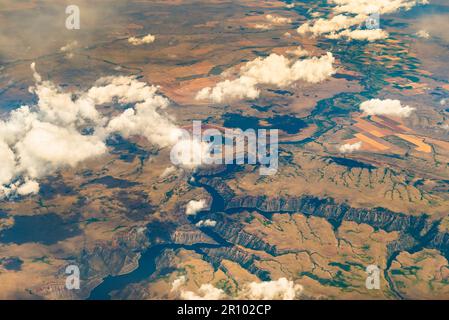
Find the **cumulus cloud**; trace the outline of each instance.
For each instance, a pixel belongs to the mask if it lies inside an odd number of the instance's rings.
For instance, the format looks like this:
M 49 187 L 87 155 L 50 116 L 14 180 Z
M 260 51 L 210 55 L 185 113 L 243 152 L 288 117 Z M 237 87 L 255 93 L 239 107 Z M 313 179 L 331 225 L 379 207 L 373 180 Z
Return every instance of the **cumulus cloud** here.
M 131 77 L 123 76 L 119 76 L 117 77 L 104 77 L 97 80 L 95 86 L 88 90 L 87 95 L 90 99 L 93 99 L 96 104 L 101 104 L 109 102 L 112 98 L 117 98 L 119 103 L 127 104 L 128 103 L 152 101 L 160 108 L 166 108 L 170 102 L 165 98 L 156 94 L 158 87 L 156 86 L 150 86 Z
M 342 153 L 351 153 L 361 149 L 361 148 L 363 144 L 362 142 L 356 142 L 358 143 L 350 144 L 346 144 L 342 145 L 339 147 L 339 151 Z
M 171 292 L 175 292 L 179 293 L 180 298 L 184 300 L 217 300 L 224 299 L 226 296 L 225 292 L 221 289 L 219 289 L 210 284 L 202 284 L 197 292 L 189 291 L 181 288 L 187 283 L 187 278 L 183 275 L 174 280 L 172 284 Z
M 185 286 L 185 284 L 187 280 L 186 276 L 183 275 L 173 281 L 171 291 L 174 292 L 178 291 L 184 284 Z
M 363 15 L 359 15 L 355 17 L 351 17 L 343 15 L 336 15 L 330 19 L 320 18 L 315 21 L 301 25 L 297 30 L 299 34 L 312 34 L 313 36 L 317 36 L 328 33 L 339 31 L 362 23 L 367 17 Z
M 288 24 L 292 23 L 292 20 L 289 18 L 277 16 L 272 15 L 268 14 L 267 16 L 266 14 L 266 18 L 269 22 L 273 24 L 280 25 Z
M 81 134 L 74 128 L 65 128 L 49 123 L 37 121 L 32 123 L 32 127 L 21 140 L 16 143 L 15 148 L 20 158 L 20 163 L 27 171 L 28 176 L 32 178 L 37 178 L 49 173 L 55 168 L 67 166 L 73 167 L 86 159 L 98 156 L 106 152 L 106 147 L 103 141 L 97 136 L 86 136 Z
M 292 71 L 291 65 L 291 61 L 284 56 L 276 54 L 272 54 L 266 58 L 257 58 L 254 60 L 249 62 L 244 66 L 242 67 L 241 72 L 243 76 L 254 80 L 255 83 L 262 84 L 268 84 L 275 85 L 279 87 L 286 86 L 292 82 L 294 75 Z
M 256 86 L 257 84 L 257 80 L 253 78 L 245 76 L 243 76 L 234 80 L 227 80 L 220 82 L 213 87 L 207 87 L 200 90 L 196 96 L 196 100 L 210 100 L 214 102 L 219 103 L 229 100 L 252 99 L 259 97 L 260 91 Z
M 84 92 L 65 92 L 51 82 L 42 80 L 33 63 L 31 66 L 36 84 L 29 89 L 37 96 L 37 104 L 32 106 L 23 106 L 13 111 L 4 119 L 0 121 L 0 159 L 2 163 L 0 170 L 0 197 L 10 196 L 16 194 L 24 195 L 37 193 L 39 188 L 37 180 L 62 168 L 77 166 L 80 162 L 100 156 L 107 152 L 106 139 L 113 134 L 120 134 L 125 137 L 133 135 L 142 135 L 156 145 L 163 147 L 175 145 L 183 133 L 163 111 L 169 104 L 169 100 L 158 94 L 156 86 L 150 86 L 131 77 L 108 77 L 99 79 L 93 87 Z M 101 114 L 96 107 L 101 104 L 114 102 L 134 105 L 118 115 L 107 117 Z M 85 128 L 89 128 L 90 133 L 86 133 Z
M 323 81 L 335 73 L 333 65 L 335 60 L 332 53 L 328 52 L 327 54 L 320 57 L 313 57 L 306 59 L 296 61 L 274 53 L 264 59 L 260 57 L 247 63 L 240 69 L 238 78 L 233 80 L 227 80 L 220 82 L 213 87 L 203 88 L 196 96 L 196 100 L 210 100 L 217 103 L 231 100 L 246 99 L 256 99 L 260 94 L 259 85 L 273 85 L 280 88 L 287 87 L 295 82 L 300 80 L 312 83 L 318 83 Z
M 210 284 L 204 284 L 199 288 L 197 293 L 195 293 L 191 291 L 181 290 L 180 295 L 180 297 L 184 300 L 218 300 L 223 299 L 227 296 L 226 295 L 222 289 L 219 289 Z
M 216 221 L 209 219 L 205 219 L 207 220 L 201 220 L 197 223 L 196 224 L 197 227 L 215 227 L 217 223 Z
M 387 32 L 383 30 L 379 29 L 357 29 L 355 30 L 344 30 L 338 33 L 332 33 L 327 36 L 327 37 L 331 39 L 335 39 L 344 38 L 352 40 L 363 40 L 370 41 L 370 42 L 382 39 L 386 39 L 389 36 Z
M 321 57 L 314 57 L 294 62 L 281 55 L 272 54 L 266 58 L 258 58 L 248 63 L 242 67 L 241 72 L 244 77 L 248 77 L 254 79 L 257 84 L 263 84 L 274 85 L 280 87 L 284 87 L 290 85 L 296 81 L 301 80 L 313 83 L 317 83 L 326 79 L 336 72 L 333 66 L 335 60 L 332 53 L 328 52 L 327 54 Z
M 254 27 L 255 29 L 264 30 L 268 30 L 272 28 L 272 25 L 270 24 L 262 23 L 258 23 L 260 24 L 255 24 Z
M 251 282 L 244 285 L 234 298 L 246 300 L 293 300 L 299 298 L 299 297 L 303 291 L 303 287 L 285 278 L 281 278 L 277 280 L 260 282 Z M 192 291 L 188 291 L 181 288 L 186 284 L 186 276 L 182 276 L 173 281 L 171 292 L 179 292 L 181 299 L 188 300 L 209 300 L 232 299 L 223 290 L 215 287 L 211 284 L 202 284 L 196 293 Z
M 154 35 L 150 34 L 140 38 L 136 37 L 132 37 L 128 38 L 128 42 L 133 45 L 136 46 L 153 43 L 155 40 L 156 39 Z
M 302 58 L 300 57 L 305 57 L 309 55 L 309 52 L 300 46 L 299 45 L 296 49 L 292 50 L 288 50 L 286 53 L 290 55 L 296 56 Z
M 26 195 L 35 194 L 39 192 L 39 184 L 35 181 L 29 180 L 24 183 L 17 189 L 17 193 L 20 195 L 24 196 Z
M 108 133 L 120 133 L 126 138 L 127 138 L 133 135 L 142 135 L 151 141 L 157 142 L 158 145 L 164 147 L 171 145 L 176 141 L 180 133 L 179 129 L 167 118 L 160 114 L 157 109 L 151 107 L 153 102 L 146 101 L 138 104 L 133 108 L 130 108 L 126 110 L 120 115 L 112 119 L 106 128 Z M 157 125 L 153 125 L 156 121 Z
M 295 62 L 292 66 L 292 70 L 293 76 L 291 80 L 294 81 L 302 80 L 311 83 L 317 83 L 321 82 L 325 80 L 331 76 L 336 72 L 333 66 L 335 59 L 331 53 L 327 51 L 327 54 L 319 58 L 318 57 L 314 57 L 302 60 Z
M 269 14 L 264 17 L 267 21 L 267 23 L 259 23 L 254 25 L 254 28 L 262 30 L 268 30 L 272 28 L 277 25 L 282 25 L 291 24 L 293 19 L 284 17 Z
M 183 130 L 181 135 L 178 139 L 177 143 L 173 146 L 170 152 L 170 157 L 171 161 L 174 165 L 181 166 L 187 169 L 193 169 L 204 164 L 212 163 L 213 158 L 210 153 L 212 146 L 208 143 L 204 141 L 197 137 L 191 136 L 187 130 Z
M 254 282 L 247 284 L 239 296 L 242 298 L 253 300 L 292 300 L 296 298 L 300 295 L 303 290 L 302 286 L 291 281 L 285 278 L 281 278 L 273 281 L 258 282 Z
M 427 4 L 430 2 L 427 0 L 330 0 L 337 6 L 332 9 L 336 12 L 341 12 L 357 14 L 370 14 L 375 13 L 386 14 L 393 13 L 401 9 L 408 10 L 417 5 L 422 4 Z
M 417 20 L 412 25 L 418 29 L 416 30 L 422 30 L 428 33 L 431 38 L 437 38 L 445 42 L 446 44 L 449 43 L 449 34 L 447 31 L 449 27 L 449 20 L 446 12 L 436 10 L 431 13 L 423 15 L 417 16 Z
M 35 62 L 32 62 L 30 66 L 33 73 L 33 77 L 37 83 L 43 82 L 42 81 L 42 80 L 41 76 L 37 73 L 36 68 Z
M 186 215 L 195 215 L 200 211 L 206 208 L 207 204 L 207 201 L 204 199 L 202 199 L 198 201 L 196 200 L 192 200 L 187 204 L 186 209 Z
M 60 51 L 63 52 L 68 52 L 73 50 L 78 46 L 78 42 L 76 41 L 77 40 L 70 42 L 66 45 L 60 48 Z
M 6 196 L 17 191 L 20 194 L 35 193 L 38 185 L 34 180 L 63 167 L 76 165 L 82 161 L 100 155 L 106 151 L 105 142 L 98 136 L 91 136 L 83 135 L 76 125 L 87 120 L 74 103 L 63 104 L 68 96 L 64 94 L 58 95 L 48 83 L 39 83 L 35 90 L 39 98 L 38 105 L 33 108 L 23 106 L 16 110 L 12 111 L 7 119 L 0 121 L 0 158 L 2 162 L 0 196 Z M 24 185 L 20 186 L 20 181 L 25 181 Z
M 329 18 L 321 18 L 313 20 L 302 25 L 297 30 L 300 35 L 310 35 L 314 37 L 323 35 L 328 38 L 333 39 L 344 38 L 352 40 L 364 40 L 373 41 L 387 38 L 389 36 L 387 32 L 383 30 L 378 30 L 369 28 L 361 29 L 372 14 L 386 14 L 393 13 L 401 9 L 408 10 L 416 5 L 423 4 L 427 4 L 428 0 L 331 0 L 328 2 L 333 5 L 332 9 L 333 15 Z
M 4 184 L 10 182 L 14 176 L 16 172 L 16 163 L 15 156 L 14 152 L 10 149 L 9 145 L 3 141 L 0 141 L 0 159 L 2 160 L 2 164 L 0 167 L 0 184 Z
M 74 56 L 73 51 L 74 50 L 78 47 L 78 42 L 75 40 L 68 43 L 64 46 L 60 48 L 60 51 L 64 53 L 66 53 L 66 57 L 69 59 L 73 57 Z
M 424 30 L 419 30 L 419 31 L 415 33 L 415 35 L 421 38 L 428 39 L 431 37 L 429 33 L 430 32 L 428 32 Z
M 407 106 L 403 106 L 399 100 L 386 99 L 386 100 L 377 99 L 374 99 L 363 102 L 360 106 L 360 110 L 364 112 L 367 115 L 389 115 L 401 117 L 409 117 L 415 109 L 411 107 Z
M 168 177 L 177 172 L 177 168 L 175 166 L 172 166 L 168 167 L 164 170 L 160 176 L 161 178 L 165 178 Z

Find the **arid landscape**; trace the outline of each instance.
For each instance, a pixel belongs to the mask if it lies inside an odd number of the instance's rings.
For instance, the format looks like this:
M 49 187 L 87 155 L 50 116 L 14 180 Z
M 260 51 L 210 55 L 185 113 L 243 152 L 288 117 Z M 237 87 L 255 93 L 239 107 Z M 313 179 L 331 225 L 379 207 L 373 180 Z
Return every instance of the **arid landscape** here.
M 449 5 L 445 0 L 399 0 L 389 7 L 370 0 L 348 1 L 220 1 L 182 0 L 160 1 L 79 1 L 80 29 L 66 29 L 67 1 L 0 1 L 0 180 L 0 299 L 240 299 L 338 299 L 449 299 L 449 88 L 448 27 Z M 193 121 L 201 121 L 203 128 L 220 133 L 230 130 L 278 130 L 277 169 L 264 176 L 263 164 L 244 162 L 205 164 L 192 163 L 183 158 L 174 164 L 172 150 L 182 132 L 194 133 Z M 380 13 L 380 29 L 364 29 L 365 14 L 354 3 L 364 8 L 372 1 Z M 80 273 L 80 288 L 67 288 L 67 266 L 76 266 Z M 369 265 L 379 269 L 379 287 L 367 287 Z M 195 141 L 182 141 L 195 152 Z M 441 28 L 435 28 L 433 21 L 441 21 Z

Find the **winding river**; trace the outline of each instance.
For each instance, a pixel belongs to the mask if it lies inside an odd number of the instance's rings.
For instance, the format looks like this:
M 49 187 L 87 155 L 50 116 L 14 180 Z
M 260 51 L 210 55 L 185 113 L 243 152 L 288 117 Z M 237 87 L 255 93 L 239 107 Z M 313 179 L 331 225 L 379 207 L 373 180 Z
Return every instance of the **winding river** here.
M 138 265 L 136 269 L 129 273 L 121 275 L 112 275 L 108 276 L 96 287 L 90 293 L 88 300 L 111 300 L 111 294 L 115 291 L 119 291 L 125 288 L 129 285 L 148 279 L 153 275 L 156 270 L 156 260 L 166 249 L 181 249 L 192 250 L 199 254 L 203 255 L 202 249 L 207 248 L 217 248 L 230 246 L 230 244 L 209 228 L 202 228 L 203 232 L 219 244 L 200 243 L 192 245 L 186 245 L 170 243 L 159 244 L 151 246 L 143 251 L 138 261 Z M 192 186 L 204 188 L 211 195 L 212 201 L 210 211 L 199 212 L 198 217 L 191 219 L 194 224 L 200 217 L 212 212 L 218 212 L 223 210 L 225 206 L 223 198 L 211 187 L 198 182 L 198 178 L 194 175 L 192 180 L 189 182 Z

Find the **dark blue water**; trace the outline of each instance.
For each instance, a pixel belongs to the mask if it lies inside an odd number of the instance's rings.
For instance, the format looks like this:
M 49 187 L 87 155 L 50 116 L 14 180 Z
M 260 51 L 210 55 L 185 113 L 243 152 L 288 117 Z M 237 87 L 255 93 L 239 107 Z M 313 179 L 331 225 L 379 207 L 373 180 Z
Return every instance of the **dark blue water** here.
M 127 274 L 115 276 L 108 276 L 90 293 L 89 300 L 107 300 L 111 299 L 110 293 L 117 290 L 122 290 L 127 286 L 150 278 L 156 270 L 156 260 L 162 254 L 164 250 L 171 249 L 175 250 L 181 248 L 194 251 L 199 254 L 203 255 L 202 249 L 207 248 L 218 248 L 231 245 L 209 228 L 202 228 L 203 232 L 219 244 L 203 244 L 185 245 L 169 243 L 154 245 L 143 251 L 138 262 L 138 267 L 133 271 Z M 224 199 L 212 188 L 198 182 L 199 177 L 195 176 L 190 184 L 196 187 L 202 187 L 206 189 L 212 197 L 212 201 L 210 211 L 199 212 L 197 217 L 191 217 L 192 223 L 196 223 L 201 217 L 206 215 L 210 212 L 219 212 L 223 211 L 225 206 Z M 150 241 L 169 241 L 170 230 L 174 230 L 177 226 L 168 224 L 163 225 L 154 223 L 147 226 L 150 237 Z M 227 166 L 227 169 L 218 175 L 227 175 L 231 169 L 237 166 Z
M 356 168 L 367 169 L 371 170 L 376 168 L 376 167 L 370 164 L 358 161 L 352 159 L 336 157 L 330 157 L 331 161 L 339 165 L 351 168 Z
M 138 267 L 133 271 L 127 274 L 115 276 L 109 276 L 104 279 L 102 283 L 95 288 L 90 294 L 88 300 L 110 300 L 111 298 L 110 293 L 117 290 L 122 290 L 127 286 L 150 278 L 156 270 L 156 259 L 162 254 L 164 250 L 170 249 L 174 249 L 174 250 L 182 248 L 188 250 L 192 250 L 202 255 L 201 249 L 206 248 L 215 248 L 220 247 L 219 245 L 203 244 L 196 244 L 191 246 L 175 244 L 159 244 L 151 247 L 144 251 L 140 257 Z
M 286 90 L 281 90 L 277 89 L 277 90 L 268 89 L 269 92 L 271 92 L 275 93 L 279 95 L 288 96 L 293 96 L 294 94 L 293 92 Z
M 89 184 L 100 184 L 105 186 L 108 188 L 127 188 L 139 185 L 139 183 L 122 179 L 120 179 L 110 176 L 105 176 L 100 178 L 94 179 L 81 186 L 82 187 Z
M 78 227 L 78 222 L 75 216 L 65 220 L 59 215 L 52 213 L 47 214 L 30 216 L 15 216 L 13 226 L 0 232 L 0 243 L 11 243 L 20 244 L 36 242 L 46 245 L 51 245 L 61 241 L 81 234 L 81 231 Z
M 239 128 L 243 130 L 252 129 L 268 129 L 276 129 L 281 130 L 289 134 L 294 134 L 299 133 L 302 129 L 307 127 L 308 125 L 303 119 L 299 118 L 289 115 L 276 115 L 270 118 L 261 118 L 250 116 L 246 116 L 236 113 L 226 113 L 223 117 L 224 123 L 224 127 L 231 128 Z M 260 119 L 268 123 L 268 125 L 260 125 Z
M 16 257 L 9 257 L 11 258 L 6 258 L 0 259 L 0 265 L 4 267 L 7 270 L 20 271 L 22 266 L 23 262 L 20 258 Z

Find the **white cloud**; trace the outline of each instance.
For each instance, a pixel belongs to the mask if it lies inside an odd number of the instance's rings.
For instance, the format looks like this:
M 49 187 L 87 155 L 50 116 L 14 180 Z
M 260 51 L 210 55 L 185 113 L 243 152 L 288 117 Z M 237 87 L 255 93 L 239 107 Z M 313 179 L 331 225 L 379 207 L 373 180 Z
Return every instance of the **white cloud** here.
M 421 37 L 419 38 L 429 39 L 431 37 L 429 33 L 430 32 L 428 32 L 424 30 L 418 30 L 420 31 L 416 32 L 416 36 Z
M 314 37 L 324 35 L 328 38 L 335 39 L 343 37 L 353 40 L 364 40 L 373 41 L 388 38 L 388 33 L 382 30 L 360 29 L 367 20 L 371 14 L 386 14 L 393 13 L 401 9 L 410 10 L 414 5 L 427 4 L 428 0 L 331 0 L 328 2 L 334 5 L 332 8 L 333 14 L 330 18 L 320 18 L 303 24 L 297 30 L 300 35 L 311 35 Z
M 273 85 L 280 88 L 287 87 L 295 82 L 300 80 L 312 83 L 316 83 L 321 82 L 328 78 L 336 72 L 333 66 L 335 60 L 332 54 L 329 52 L 321 57 L 314 57 L 297 61 L 289 59 L 282 55 L 272 54 L 265 58 L 258 58 L 245 64 L 239 71 L 239 77 L 234 80 L 227 80 L 220 82 L 213 87 L 203 88 L 196 96 L 196 100 L 210 100 L 217 103 L 241 99 L 254 99 L 259 97 L 260 91 L 257 85 Z
M 0 159 L 2 163 L 2 170 L 0 170 L 0 182 L 2 186 L 0 193 L 0 198 L 16 191 L 20 194 L 35 193 L 39 184 L 28 181 L 39 178 L 60 168 L 77 165 L 81 161 L 100 155 L 106 151 L 106 146 L 100 137 L 82 135 L 76 128 L 74 123 L 66 125 L 58 123 L 59 118 L 53 118 L 53 122 L 48 121 L 49 116 L 46 112 L 39 108 L 39 103 L 33 111 L 26 105 L 12 112 L 7 120 L 0 122 Z M 22 187 L 19 182 L 27 181 Z
M 177 168 L 175 166 L 171 166 L 169 167 L 168 167 L 164 170 L 160 176 L 162 178 L 168 177 L 177 172 Z
M 76 40 L 68 43 L 64 46 L 60 48 L 60 51 L 63 52 L 68 52 L 73 50 L 78 46 L 78 42 Z
M 416 5 L 430 3 L 426 0 L 330 0 L 337 6 L 332 9 L 336 12 L 344 13 L 363 14 L 370 14 L 375 13 L 386 14 L 393 13 L 401 9 L 409 10 Z
M 286 53 L 290 55 L 296 56 L 301 58 L 309 55 L 309 52 L 300 46 L 299 45 L 296 49 L 292 50 L 288 50 Z
M 171 291 L 174 292 L 178 291 L 187 281 L 187 280 L 186 276 L 183 275 L 173 281 L 172 286 L 172 287 Z
M 272 15 L 268 14 L 267 16 L 266 14 L 266 18 L 269 22 L 273 24 L 280 25 L 288 24 L 292 23 L 292 20 L 289 18 L 277 16 Z
M 204 220 L 201 220 L 197 223 L 196 224 L 197 227 L 215 227 L 217 223 L 216 221 L 208 219 Z
M 193 169 L 203 164 L 210 163 L 211 158 L 210 153 L 211 147 L 208 143 L 201 141 L 196 137 L 192 137 L 185 131 L 178 139 L 172 148 L 170 152 L 170 156 L 171 162 L 175 165 L 180 166 L 187 169 Z
M 281 278 L 274 281 L 259 282 L 254 282 L 247 284 L 243 290 L 240 295 L 241 298 L 253 300 L 292 300 L 296 298 L 300 295 L 303 290 L 302 286 L 286 279 L 287 278 Z
M 253 282 L 245 284 L 237 294 L 235 298 L 241 300 L 293 300 L 299 298 L 299 297 L 303 291 L 303 287 L 285 278 L 281 278 L 277 280 L 260 282 Z M 192 290 L 191 292 L 180 288 L 186 284 L 186 276 L 182 276 L 173 281 L 171 292 L 180 292 L 180 297 L 185 300 L 209 300 L 232 299 L 223 290 L 215 287 L 211 284 L 202 284 L 195 294 Z
M 41 77 L 37 72 L 35 66 L 35 62 L 32 62 L 30 66 L 33 72 L 33 76 L 36 82 L 39 83 L 43 80 L 42 79 Z
M 26 195 L 35 194 L 39 192 L 39 183 L 36 183 L 38 182 L 31 180 L 29 180 L 24 183 L 17 189 L 17 193 L 24 196 Z
M 133 37 L 128 38 L 128 42 L 133 45 L 136 46 L 153 43 L 155 40 L 156 39 L 154 35 L 149 34 L 141 38 Z
M 206 208 L 207 204 L 207 201 L 204 199 L 202 199 L 198 201 L 196 200 L 191 200 L 186 206 L 186 215 L 195 215 L 200 211 Z
M 66 58 L 70 59 L 73 58 L 74 55 L 73 52 L 78 46 L 78 42 L 75 40 L 68 43 L 64 46 L 60 48 L 60 51 L 64 53 L 66 53 Z
M 327 34 L 327 38 L 334 39 L 345 38 L 353 40 L 366 40 L 371 42 L 374 41 L 388 38 L 389 34 L 385 31 L 380 29 L 357 29 L 355 30 L 344 30 L 338 33 L 332 33 L 328 35 Z
M 96 84 L 97 85 L 88 90 L 87 96 L 94 101 L 95 104 L 103 104 L 109 102 L 114 98 L 117 98 L 119 103 L 132 103 L 148 101 L 157 104 L 158 108 L 164 108 L 168 106 L 169 102 L 166 98 L 156 94 L 158 89 L 158 86 L 150 86 L 131 77 L 123 76 L 118 77 L 104 77 L 97 80 Z
M 329 19 L 321 18 L 311 23 L 306 23 L 302 25 L 297 29 L 298 33 L 303 35 L 308 34 L 312 34 L 313 36 L 317 36 L 328 33 L 339 31 L 353 26 L 361 23 L 366 20 L 366 16 L 360 15 L 355 17 L 351 17 L 343 15 L 337 15 Z
M 36 82 L 34 87 L 29 89 L 37 96 L 37 104 L 33 106 L 23 106 L 13 111 L 4 119 L 0 121 L 0 160 L 2 164 L 0 171 L 0 198 L 18 193 L 24 195 L 38 192 L 39 185 L 36 180 L 63 168 L 77 166 L 80 162 L 100 156 L 107 152 L 105 141 L 110 134 L 117 133 L 127 137 L 134 135 L 142 135 L 157 146 L 164 147 L 174 145 L 182 134 L 182 130 L 175 125 L 170 117 L 162 111 L 169 105 L 169 100 L 158 94 L 156 86 L 150 86 L 131 77 L 108 77 L 99 79 L 95 86 L 84 92 L 78 92 L 74 95 L 69 92 L 64 92 L 50 81 L 42 81 L 42 77 L 36 72 L 35 64 L 32 63 L 33 76 Z M 134 105 L 119 115 L 107 117 L 99 113 L 96 105 L 115 102 Z M 86 127 L 90 128 L 90 134 L 83 133 Z
M 79 163 L 87 159 L 98 156 L 106 152 L 106 147 L 103 141 L 97 136 L 85 136 L 81 134 L 73 128 L 66 128 L 54 125 L 49 123 L 36 121 L 31 129 L 15 146 L 20 159 L 21 166 L 27 171 L 29 177 L 34 178 L 40 177 L 51 172 L 54 168 L 58 168 L 66 166 L 74 167 Z
M 350 144 L 346 144 L 342 145 L 339 147 L 339 151 L 342 153 L 351 153 L 361 149 L 361 148 L 363 144 L 362 142 L 356 142 L 358 143 Z
M 292 65 L 292 70 L 293 76 L 292 80 L 295 81 L 302 80 L 311 83 L 317 83 L 321 82 L 325 80 L 331 76 L 336 72 L 333 66 L 335 59 L 331 53 L 327 51 L 327 54 L 319 58 L 318 57 L 314 57 L 298 61 Z
M 198 289 L 198 293 L 193 293 L 195 292 L 182 290 L 181 291 L 180 295 L 183 300 L 218 300 L 223 299 L 227 296 L 226 295 L 223 290 L 217 288 L 210 284 L 204 284 Z
M 14 176 L 16 172 L 16 162 L 14 153 L 4 141 L 0 141 L 0 157 L 2 164 L 1 162 L 0 171 L 0 185 L 2 185 L 11 181 Z
M 265 19 L 269 22 L 267 23 L 259 23 L 254 25 L 254 29 L 267 30 L 272 29 L 274 25 L 284 25 L 292 23 L 292 20 L 293 19 L 269 14 L 265 16 Z
M 275 85 L 279 87 L 289 85 L 293 80 L 294 76 L 290 65 L 291 61 L 284 56 L 275 54 L 271 54 L 271 55 L 265 58 L 257 58 L 254 60 L 247 63 L 240 71 L 243 76 L 254 80 L 255 83 L 262 84 L 270 84 Z
M 155 142 L 160 146 L 164 147 L 175 144 L 180 134 L 179 130 L 170 120 L 159 113 L 158 110 L 151 107 L 152 103 L 150 102 L 145 102 L 136 105 L 134 108 L 130 108 L 126 110 L 120 115 L 112 119 L 105 130 L 109 133 L 119 133 L 127 138 L 133 135 L 141 135 L 145 137 L 150 141 Z
M 199 289 L 195 292 L 182 289 L 182 288 L 187 282 L 186 276 L 181 276 L 173 281 L 172 285 L 171 292 L 178 292 L 181 299 L 186 300 L 219 300 L 223 299 L 228 298 L 224 291 L 215 287 L 211 284 L 202 284 Z
M 403 106 L 399 100 L 385 99 L 387 100 L 373 99 L 368 101 L 363 102 L 360 106 L 360 110 L 364 112 L 367 115 L 389 115 L 401 117 L 406 117 L 411 116 L 409 115 L 416 109 L 408 106 Z
M 255 24 L 254 27 L 255 29 L 264 30 L 268 30 L 272 28 L 272 25 L 271 24 L 259 23 L 260 24 Z
M 32 114 L 44 121 L 66 126 L 69 125 L 81 125 L 90 122 L 98 122 L 100 119 L 100 115 L 96 109 L 92 100 L 84 95 L 77 100 L 73 101 L 71 93 L 64 93 L 52 83 L 48 81 L 43 81 L 40 75 L 35 71 L 34 62 L 32 66 L 34 73 L 34 77 L 37 83 L 31 90 L 38 98 L 38 112 Z
M 209 87 L 203 88 L 196 96 L 196 100 L 210 100 L 217 103 L 221 103 L 230 100 L 238 100 L 247 98 L 250 99 L 254 99 L 258 97 L 260 93 L 259 89 L 256 88 L 257 80 L 253 78 L 243 76 L 234 80 L 227 80 L 217 83 L 213 88 Z

